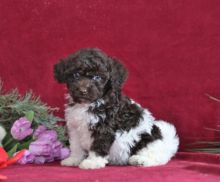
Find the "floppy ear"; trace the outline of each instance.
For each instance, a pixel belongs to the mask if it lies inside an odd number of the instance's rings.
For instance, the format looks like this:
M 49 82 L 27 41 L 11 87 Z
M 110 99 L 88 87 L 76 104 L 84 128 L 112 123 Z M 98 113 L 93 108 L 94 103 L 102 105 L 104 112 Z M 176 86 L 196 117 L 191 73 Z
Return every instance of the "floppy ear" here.
M 117 60 L 110 57 L 109 58 L 109 63 L 110 78 L 107 83 L 106 86 L 106 91 L 103 98 L 105 101 L 110 107 L 109 113 L 110 115 L 116 113 L 111 111 L 119 109 L 118 108 L 113 106 L 119 102 L 119 98 L 121 94 L 120 91 L 123 84 L 126 80 L 128 75 L 128 73 L 125 67 Z
M 128 74 L 127 69 L 117 60 L 113 58 L 110 58 L 110 67 L 111 71 L 110 75 L 111 87 L 116 89 L 120 89 L 125 81 L 126 81 Z
M 67 67 L 67 60 L 62 60 L 61 58 L 60 62 L 54 65 L 54 78 L 60 83 L 65 83 L 66 81 L 66 76 L 65 72 Z

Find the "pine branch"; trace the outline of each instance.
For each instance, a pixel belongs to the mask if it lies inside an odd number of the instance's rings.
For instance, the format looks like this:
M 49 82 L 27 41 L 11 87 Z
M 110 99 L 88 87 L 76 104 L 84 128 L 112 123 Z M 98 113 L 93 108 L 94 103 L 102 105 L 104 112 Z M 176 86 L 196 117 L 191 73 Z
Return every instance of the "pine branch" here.
M 211 153 L 220 154 L 220 142 L 214 141 L 199 141 L 189 144 L 192 146 L 196 146 L 193 148 L 188 150 L 188 151 L 199 152 L 204 152 Z M 217 98 L 210 95 L 206 93 L 205 95 L 210 99 L 216 102 L 220 103 L 220 99 Z M 207 128 L 207 127 L 204 129 L 214 132 L 220 132 L 220 129 Z
M 53 112 L 58 110 L 58 108 L 53 108 L 44 103 L 40 100 L 40 98 L 35 96 L 32 91 L 28 91 L 24 96 L 20 95 L 17 89 L 14 89 L 10 91 L 6 92 L 3 89 L 3 84 L 0 79 L 0 125 L 1 123 L 8 132 L 15 120 L 19 119 L 20 117 L 24 117 L 27 112 L 32 111 L 34 112 L 34 115 L 32 127 L 35 128 L 40 124 L 42 124 L 51 129 L 55 129 L 58 133 L 58 134 L 62 141 L 67 141 L 65 134 L 65 128 L 62 126 L 57 126 L 57 122 L 63 121 L 63 119 L 55 116 L 54 116 Z

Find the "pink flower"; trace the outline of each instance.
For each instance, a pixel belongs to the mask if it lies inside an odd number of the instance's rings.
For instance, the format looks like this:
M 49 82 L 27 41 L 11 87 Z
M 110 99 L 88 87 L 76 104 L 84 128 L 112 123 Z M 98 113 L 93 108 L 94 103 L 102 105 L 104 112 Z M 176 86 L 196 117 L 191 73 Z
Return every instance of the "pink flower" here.
M 17 163 L 22 164 L 24 164 L 33 163 L 33 162 L 35 158 L 35 156 L 31 153 L 29 152 L 31 151 L 26 150 L 22 158 L 17 161 Z
M 45 126 L 43 125 L 39 125 L 41 126 L 37 126 L 39 127 L 34 131 L 33 135 L 36 139 L 37 138 L 43 133 L 47 130 Z
M 66 148 L 62 148 L 60 152 L 60 158 L 58 159 L 62 160 L 68 157 L 69 157 L 70 153 L 70 149 L 65 147 Z
M 14 139 L 18 140 L 22 140 L 33 133 L 33 129 L 31 127 L 31 122 L 27 120 L 27 119 L 23 117 L 24 118 L 21 118 L 15 121 L 11 129 L 11 135 L 12 135 Z
M 54 158 L 58 158 L 59 160 L 61 153 L 61 149 L 63 145 L 62 144 L 60 141 L 55 141 L 52 145 L 53 154 Z
M 34 162 L 36 164 L 44 164 L 46 162 L 46 158 L 43 156 L 36 156 Z
M 36 164 L 43 164 L 47 162 L 53 162 L 54 161 L 54 157 L 52 156 L 36 156 L 34 162 Z
M 39 139 L 35 141 L 30 144 L 29 148 L 30 152 L 36 156 L 50 156 L 52 153 L 52 143 L 48 140 L 41 140 Z
M 38 136 L 38 139 L 41 140 L 49 140 L 51 142 L 55 142 L 57 139 L 57 132 L 54 130 L 47 130 L 45 131 Z

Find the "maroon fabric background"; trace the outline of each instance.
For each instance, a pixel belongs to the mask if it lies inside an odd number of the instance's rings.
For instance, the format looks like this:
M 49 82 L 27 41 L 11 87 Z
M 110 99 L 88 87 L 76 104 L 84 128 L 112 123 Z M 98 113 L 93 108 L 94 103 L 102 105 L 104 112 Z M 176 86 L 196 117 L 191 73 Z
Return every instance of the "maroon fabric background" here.
M 220 123 L 220 104 L 209 99 L 205 94 L 207 93 L 220 99 L 220 0 L 157 0 L 139 0 L 135 1 L 121 0 L 22 0 L 1 0 L 0 5 L 0 76 L 4 82 L 6 90 L 16 87 L 23 93 L 28 89 L 32 89 L 36 95 L 40 95 L 43 101 L 48 102 L 51 106 L 60 107 L 62 113 L 64 101 L 63 96 L 65 91 L 64 86 L 56 83 L 53 78 L 52 69 L 53 65 L 59 59 L 83 47 L 99 47 L 109 54 L 117 57 L 122 60 L 130 71 L 130 75 L 124 89 L 125 93 L 152 111 L 157 118 L 167 120 L 175 124 L 181 139 L 182 149 L 186 148 L 187 143 L 200 139 L 217 139 L 218 134 L 204 129 L 204 127 L 217 127 Z
M 0 171 L 2 175 L 3 174 L 8 176 L 7 182 L 65 182 L 123 182 L 145 182 L 149 181 L 158 182 L 178 182 L 176 181 L 185 182 L 220 182 L 220 177 L 219 173 L 220 169 L 220 155 L 187 153 L 179 153 L 176 158 L 171 161 L 165 166 L 151 167 L 146 167 L 148 168 L 130 166 L 126 167 L 111 166 L 103 169 L 93 170 L 82 170 L 78 168 L 70 167 L 60 167 L 59 164 L 35 165 L 15 166 L 11 166 L 7 168 Z

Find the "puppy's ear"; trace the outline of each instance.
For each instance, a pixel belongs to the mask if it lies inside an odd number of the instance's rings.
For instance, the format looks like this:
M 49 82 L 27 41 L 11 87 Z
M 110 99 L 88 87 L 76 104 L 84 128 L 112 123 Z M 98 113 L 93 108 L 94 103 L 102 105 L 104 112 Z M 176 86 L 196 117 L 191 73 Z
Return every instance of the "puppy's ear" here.
M 65 72 L 67 67 L 67 60 L 62 59 L 61 61 L 60 59 L 60 62 L 54 65 L 54 78 L 60 83 L 65 83 L 66 81 L 66 76 Z
M 128 74 L 127 69 L 120 63 L 121 62 L 113 58 L 110 58 L 110 62 L 111 76 L 110 74 L 111 78 L 110 79 L 112 88 L 121 88 L 123 84 L 126 80 L 128 76 Z

